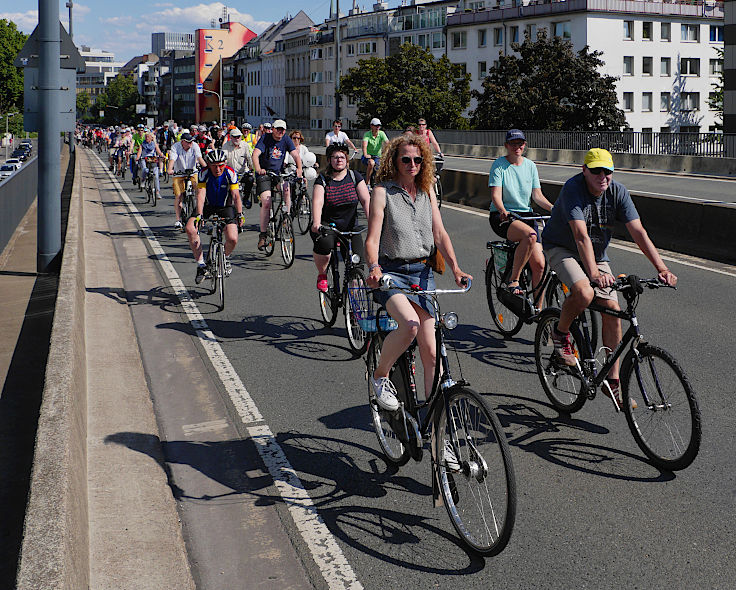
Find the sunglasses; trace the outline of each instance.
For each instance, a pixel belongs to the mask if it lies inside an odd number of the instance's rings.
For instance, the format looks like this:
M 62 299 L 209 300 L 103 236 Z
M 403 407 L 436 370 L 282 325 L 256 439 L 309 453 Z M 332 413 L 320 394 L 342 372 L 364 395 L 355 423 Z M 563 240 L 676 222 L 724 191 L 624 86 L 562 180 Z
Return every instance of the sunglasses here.
M 603 167 L 596 167 L 594 168 L 590 168 L 588 169 L 592 175 L 597 176 L 601 174 L 602 173 L 606 176 L 612 175 L 613 172 L 614 171 Z
M 405 164 L 412 164 L 412 160 L 415 165 L 421 165 L 423 161 L 423 157 L 420 157 L 422 156 L 412 158 L 407 156 L 403 156 L 402 158 L 401 156 L 401 162 Z

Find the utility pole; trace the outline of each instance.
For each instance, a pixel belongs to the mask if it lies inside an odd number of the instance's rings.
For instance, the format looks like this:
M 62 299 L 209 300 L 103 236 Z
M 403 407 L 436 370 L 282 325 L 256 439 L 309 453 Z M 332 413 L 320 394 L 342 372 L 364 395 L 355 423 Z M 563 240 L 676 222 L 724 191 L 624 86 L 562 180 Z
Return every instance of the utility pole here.
M 72 18 L 73 4 L 73 0 L 68 0 L 70 1 L 66 2 L 66 6 L 69 10 L 69 32 L 70 38 L 74 39 L 73 38 L 73 23 Z
M 340 119 L 340 77 L 341 69 L 340 46 L 340 11 L 339 0 L 336 0 L 336 17 L 335 38 L 336 60 L 335 83 L 335 119 Z

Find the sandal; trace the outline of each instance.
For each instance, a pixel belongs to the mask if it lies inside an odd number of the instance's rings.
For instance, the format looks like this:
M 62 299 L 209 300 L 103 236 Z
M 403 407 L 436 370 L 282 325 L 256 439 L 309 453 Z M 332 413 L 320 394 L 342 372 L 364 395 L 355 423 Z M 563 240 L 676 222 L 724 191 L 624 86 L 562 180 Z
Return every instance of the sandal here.
M 524 296 L 524 291 L 519 285 L 519 281 L 517 280 L 515 281 L 510 281 L 507 286 L 507 290 L 512 294 L 518 296 Z

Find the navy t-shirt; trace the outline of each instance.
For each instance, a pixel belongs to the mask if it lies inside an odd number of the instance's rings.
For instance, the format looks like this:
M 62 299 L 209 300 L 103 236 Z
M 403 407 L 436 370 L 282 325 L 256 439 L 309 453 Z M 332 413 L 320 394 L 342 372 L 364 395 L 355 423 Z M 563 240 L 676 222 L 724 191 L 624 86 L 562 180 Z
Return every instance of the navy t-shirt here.
M 279 141 L 276 141 L 271 134 L 264 134 L 259 140 L 255 147 L 261 151 L 259 158 L 261 168 L 274 172 L 280 173 L 282 169 L 286 153 L 290 152 L 296 149 L 294 144 L 290 137 L 285 134 Z
M 611 239 L 615 223 L 619 221 L 625 223 L 640 218 L 628 191 L 624 185 L 612 180 L 607 190 L 599 197 L 595 197 L 588 191 L 584 176 L 582 172 L 566 182 L 552 210 L 551 216 L 542 233 L 542 243 L 545 248 L 559 246 L 577 253 L 577 247 L 569 221 L 580 220 L 585 222 L 593 246 L 596 262 L 609 261 L 606 250 Z

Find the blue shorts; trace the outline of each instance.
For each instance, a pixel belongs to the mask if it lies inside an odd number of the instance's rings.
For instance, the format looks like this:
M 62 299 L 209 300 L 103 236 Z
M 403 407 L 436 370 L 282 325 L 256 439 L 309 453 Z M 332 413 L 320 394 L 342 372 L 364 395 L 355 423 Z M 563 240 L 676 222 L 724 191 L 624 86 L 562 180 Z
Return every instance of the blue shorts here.
M 417 284 L 424 290 L 432 290 L 436 289 L 432 267 L 427 264 L 420 262 L 408 264 L 381 263 L 383 274 L 391 275 L 395 284 L 408 289 L 412 284 Z M 378 290 L 373 291 L 374 301 L 378 304 L 384 306 L 391 297 L 400 293 L 404 295 L 411 301 L 426 311 L 433 318 L 435 311 L 430 299 L 425 296 L 410 294 L 394 289 L 390 289 L 386 291 Z
M 375 163 L 375 169 L 379 168 L 380 162 L 380 156 L 373 156 L 371 157 Z M 364 156 L 361 157 L 361 162 L 365 165 L 367 166 L 370 158 L 367 158 Z

